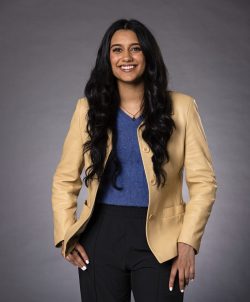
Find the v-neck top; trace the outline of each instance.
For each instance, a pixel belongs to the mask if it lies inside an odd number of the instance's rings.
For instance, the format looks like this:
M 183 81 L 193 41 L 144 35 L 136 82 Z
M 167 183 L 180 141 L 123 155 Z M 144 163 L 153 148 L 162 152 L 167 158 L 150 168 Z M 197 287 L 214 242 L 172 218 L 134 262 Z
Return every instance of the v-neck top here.
M 114 168 L 114 165 L 109 158 L 107 162 L 101 182 L 99 186 L 96 198 L 96 202 L 101 203 L 119 205 L 148 207 L 148 188 L 144 169 L 141 155 L 138 142 L 137 129 L 143 118 L 141 115 L 133 120 L 129 115 L 119 108 L 117 112 L 116 121 L 117 142 L 113 147 L 121 164 L 121 171 L 116 179 L 116 185 L 123 188 L 122 190 L 118 190 L 112 186 L 110 177 Z

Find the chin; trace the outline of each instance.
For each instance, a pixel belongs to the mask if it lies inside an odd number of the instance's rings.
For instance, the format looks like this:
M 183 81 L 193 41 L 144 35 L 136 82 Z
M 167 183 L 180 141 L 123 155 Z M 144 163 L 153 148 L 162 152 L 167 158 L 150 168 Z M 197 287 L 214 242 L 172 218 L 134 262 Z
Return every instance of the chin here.
M 130 84 L 140 83 L 141 82 L 141 78 L 139 77 L 140 78 L 135 77 L 137 78 L 128 79 L 124 78 L 126 79 L 118 78 L 116 79 L 119 81 L 125 83 L 132 83 Z
M 123 82 L 129 82 L 127 83 L 132 82 L 130 83 L 136 82 L 140 82 L 141 78 L 142 80 L 142 75 L 139 75 L 131 77 L 121 76 L 116 76 L 117 80 L 119 80 Z

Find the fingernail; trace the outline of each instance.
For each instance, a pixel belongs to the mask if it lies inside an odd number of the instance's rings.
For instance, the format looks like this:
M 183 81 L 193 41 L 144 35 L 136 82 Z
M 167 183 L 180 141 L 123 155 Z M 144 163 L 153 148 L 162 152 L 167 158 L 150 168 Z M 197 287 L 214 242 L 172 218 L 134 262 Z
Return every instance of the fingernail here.
M 84 265 L 84 266 L 80 268 L 84 271 L 88 268 Z
M 89 264 L 89 260 L 85 260 L 86 263 Z
M 184 289 L 181 289 L 182 294 L 184 291 Z
M 169 290 L 172 291 L 173 289 L 173 287 L 169 287 Z
M 191 279 L 191 281 L 194 281 L 194 279 Z

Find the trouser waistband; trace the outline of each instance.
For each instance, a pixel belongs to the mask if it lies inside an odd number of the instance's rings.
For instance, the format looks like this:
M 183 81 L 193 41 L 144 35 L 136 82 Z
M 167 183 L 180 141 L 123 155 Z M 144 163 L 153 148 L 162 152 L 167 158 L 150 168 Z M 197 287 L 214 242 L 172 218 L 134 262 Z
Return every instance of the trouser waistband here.
M 95 206 L 95 212 L 101 213 L 107 215 L 112 215 L 124 217 L 146 217 L 148 207 L 132 206 L 120 205 L 108 204 L 100 203 L 96 203 Z

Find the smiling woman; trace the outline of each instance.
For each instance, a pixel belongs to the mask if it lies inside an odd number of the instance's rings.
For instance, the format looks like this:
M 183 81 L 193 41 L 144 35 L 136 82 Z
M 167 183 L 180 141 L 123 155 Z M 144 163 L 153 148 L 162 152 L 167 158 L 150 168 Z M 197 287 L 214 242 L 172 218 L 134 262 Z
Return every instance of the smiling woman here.
M 52 191 L 52 202 L 54 217 L 54 241 L 56 247 L 61 247 L 63 257 L 78 268 L 80 286 L 82 301 L 129 302 L 132 289 L 136 301 L 181 302 L 184 297 L 184 289 L 195 276 L 195 255 L 199 252 L 201 239 L 215 199 L 217 186 L 211 155 L 196 101 L 192 96 L 168 89 L 168 73 L 157 42 L 147 27 L 137 20 L 120 19 L 116 21 L 107 29 L 99 48 L 96 63 L 84 90 L 85 96 L 78 100 L 63 147 L 62 155 L 53 178 Z M 80 218 L 76 220 L 77 199 L 84 180 L 87 191 L 87 195 Z M 182 197 L 183 168 L 186 172 L 186 181 L 189 191 L 190 200 L 185 204 Z M 81 175 L 84 168 L 85 176 L 82 182 Z
M 139 81 L 145 69 L 145 58 L 136 35 L 133 31 L 129 30 L 121 30 L 117 30 L 112 37 L 111 41 L 110 54 L 110 60 L 113 74 L 117 78 L 118 86 L 120 81 L 125 82 L 129 81 L 131 83 L 134 81 Z

